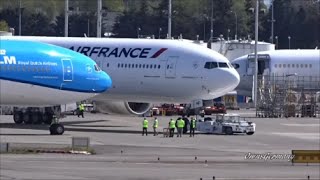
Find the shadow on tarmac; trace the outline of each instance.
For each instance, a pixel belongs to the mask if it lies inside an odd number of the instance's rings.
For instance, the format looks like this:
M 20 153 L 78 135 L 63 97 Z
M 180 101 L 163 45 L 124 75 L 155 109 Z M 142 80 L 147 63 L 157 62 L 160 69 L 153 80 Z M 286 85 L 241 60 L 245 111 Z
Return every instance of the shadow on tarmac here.
M 68 126 L 69 127 L 65 127 L 66 132 L 67 131 L 86 132 L 112 133 L 125 133 L 134 134 L 141 133 L 141 131 L 129 130 L 116 130 L 108 129 L 110 130 L 104 129 L 90 129 L 90 127 L 94 128 L 107 127 L 129 127 L 129 126 L 109 125 L 90 125 L 90 123 L 101 122 L 106 122 L 111 120 L 95 120 L 93 121 L 75 121 L 61 122 L 64 126 Z M 5 123 L 0 123 L 0 128 L 16 129 L 20 129 L 41 130 L 48 130 L 50 125 L 40 124 L 25 124 Z M 0 133 L 0 135 L 35 135 L 39 136 L 44 135 L 49 135 L 47 134 L 25 134 L 9 133 L 5 133 L 7 134 Z M 75 127 L 88 127 L 86 128 L 77 128 Z M 70 126 L 74 126 L 75 128 L 71 127 Z

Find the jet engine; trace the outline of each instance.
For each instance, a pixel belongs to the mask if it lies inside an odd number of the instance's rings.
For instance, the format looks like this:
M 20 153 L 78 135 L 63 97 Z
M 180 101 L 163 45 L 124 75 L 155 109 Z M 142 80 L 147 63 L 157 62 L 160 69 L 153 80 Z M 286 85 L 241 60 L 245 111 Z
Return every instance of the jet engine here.
M 102 113 L 121 114 L 128 114 L 141 115 L 147 112 L 151 109 L 152 105 L 151 103 L 147 103 L 129 102 L 108 102 L 96 101 L 95 104 L 97 111 Z

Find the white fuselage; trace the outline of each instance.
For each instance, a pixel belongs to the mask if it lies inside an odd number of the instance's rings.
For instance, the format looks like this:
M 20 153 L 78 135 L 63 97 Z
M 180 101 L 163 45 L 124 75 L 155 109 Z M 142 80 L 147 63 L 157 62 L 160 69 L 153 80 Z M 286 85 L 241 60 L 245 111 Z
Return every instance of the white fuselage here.
M 139 39 L 119 39 L 75 38 L 38 37 L 16 37 L 35 41 L 39 41 L 56 45 L 71 49 L 91 57 L 102 69 L 110 75 L 113 84 L 111 88 L 106 92 L 94 97 L 94 99 L 99 100 L 142 102 L 189 102 L 196 99 L 212 99 L 223 95 L 233 90 L 239 84 L 239 76 L 235 69 L 231 67 L 227 59 L 223 56 L 211 50 L 191 43 L 169 40 Z M 227 68 L 220 68 L 208 69 L 204 68 L 206 62 L 212 61 L 224 63 L 228 63 Z
M 319 87 L 320 79 L 320 50 L 277 50 L 273 51 L 259 52 L 260 57 L 264 57 L 264 59 L 258 59 L 258 75 L 270 75 L 274 78 L 283 79 L 286 77 L 296 80 L 297 86 L 306 88 L 310 88 Z M 241 80 L 239 85 L 236 89 L 238 92 L 238 94 L 251 95 L 253 83 L 253 77 L 255 69 L 253 60 L 248 60 L 247 56 L 243 56 L 232 61 L 232 64 L 238 68 L 236 68 L 240 76 Z

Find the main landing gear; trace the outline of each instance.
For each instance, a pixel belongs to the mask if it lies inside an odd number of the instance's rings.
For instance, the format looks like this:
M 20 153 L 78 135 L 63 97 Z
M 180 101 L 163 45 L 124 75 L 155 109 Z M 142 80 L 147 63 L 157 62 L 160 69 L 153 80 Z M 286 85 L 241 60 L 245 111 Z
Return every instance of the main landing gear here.
M 50 125 L 49 131 L 50 130 L 50 135 L 62 135 L 64 132 L 64 127 L 63 125 L 59 123 L 59 119 L 61 116 L 61 110 L 60 106 L 55 106 L 55 107 L 35 108 L 34 107 L 22 108 L 14 107 L 13 115 L 13 119 L 16 124 L 23 124 L 21 123 L 28 124 L 46 124 Z

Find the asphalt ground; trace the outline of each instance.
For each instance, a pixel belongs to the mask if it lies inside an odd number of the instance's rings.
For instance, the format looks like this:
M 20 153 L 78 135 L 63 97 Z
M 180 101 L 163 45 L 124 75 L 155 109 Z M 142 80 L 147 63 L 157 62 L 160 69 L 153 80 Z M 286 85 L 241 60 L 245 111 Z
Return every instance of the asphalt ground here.
M 229 111 L 241 114 L 257 124 L 256 132 L 253 136 L 243 135 L 217 135 L 197 134 L 193 139 L 186 135 L 181 138 L 164 138 L 162 134 L 152 136 L 152 128 L 149 128 L 149 136 L 141 136 L 142 124 L 142 117 L 117 115 L 95 114 L 86 113 L 84 119 L 76 116 L 69 116 L 61 121 L 65 125 L 66 131 L 62 136 L 50 136 L 47 125 L 17 125 L 13 123 L 12 116 L 0 116 L 0 142 L 9 142 L 11 147 L 47 148 L 58 149 L 71 145 L 72 137 L 89 137 L 91 146 L 95 151 L 97 155 L 54 154 L 50 153 L 30 154 L 0 154 L 0 179 L 104 179 L 117 180 L 128 179 L 138 180 L 161 179 L 165 180 L 170 179 L 174 180 L 183 179 L 189 180 L 204 179 L 213 179 L 213 175 L 217 179 L 291 179 L 307 179 L 307 175 L 312 179 L 320 179 L 320 164 L 298 164 L 292 165 L 289 156 L 294 149 L 320 150 L 320 118 L 254 118 L 255 112 L 251 110 Z M 167 126 L 170 116 L 165 117 L 159 116 L 159 130 Z M 281 159 L 264 159 L 253 155 L 288 155 Z M 148 117 L 150 125 L 153 118 Z

